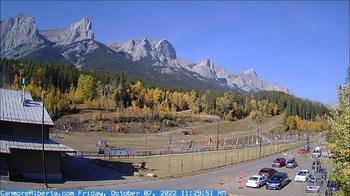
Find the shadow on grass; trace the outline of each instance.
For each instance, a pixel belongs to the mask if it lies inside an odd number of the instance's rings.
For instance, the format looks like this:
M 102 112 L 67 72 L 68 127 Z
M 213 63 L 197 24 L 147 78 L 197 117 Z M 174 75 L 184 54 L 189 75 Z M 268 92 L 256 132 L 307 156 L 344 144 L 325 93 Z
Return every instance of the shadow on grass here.
M 115 180 L 120 180 L 124 179 L 121 172 L 120 172 L 115 168 L 109 166 L 105 164 L 101 164 L 101 161 L 94 160 L 86 158 L 74 157 L 67 156 L 69 157 L 64 157 L 61 162 L 62 164 L 62 168 L 64 175 L 64 180 L 67 181 L 92 181 Z

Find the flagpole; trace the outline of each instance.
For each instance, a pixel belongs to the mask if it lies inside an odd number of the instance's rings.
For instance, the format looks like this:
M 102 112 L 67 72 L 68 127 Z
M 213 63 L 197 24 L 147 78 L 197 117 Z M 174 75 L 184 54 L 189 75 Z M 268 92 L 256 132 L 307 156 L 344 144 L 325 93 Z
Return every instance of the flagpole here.
M 180 150 L 182 154 L 181 167 L 181 173 L 183 174 L 184 160 L 183 146 L 184 144 L 183 145 L 184 142 L 182 136 L 181 137 L 180 146 Z
M 45 140 L 44 123 L 44 106 L 45 108 L 44 103 L 44 92 L 42 92 L 42 124 L 41 128 L 42 134 L 42 163 L 44 178 L 44 182 L 46 190 L 48 188 L 47 179 L 46 165 L 45 148 L 44 144 Z
M 192 156 L 191 160 L 192 164 L 191 162 L 191 169 L 193 173 L 193 165 L 194 159 L 193 161 L 194 157 L 193 158 L 194 154 L 193 156 L 194 142 L 194 136 L 192 131 L 192 137 L 191 146 Z
M 258 127 L 259 129 L 259 139 L 258 137 L 259 141 L 259 157 L 261 157 L 261 150 L 262 146 L 261 135 L 261 120 L 260 118 Z
M 171 177 L 171 151 L 170 153 L 171 149 L 172 141 L 172 137 L 170 134 L 170 139 L 168 149 L 168 176 Z
M 218 124 L 217 129 L 217 147 L 216 145 L 217 149 L 218 152 L 219 148 L 219 117 L 217 120 L 217 126 Z

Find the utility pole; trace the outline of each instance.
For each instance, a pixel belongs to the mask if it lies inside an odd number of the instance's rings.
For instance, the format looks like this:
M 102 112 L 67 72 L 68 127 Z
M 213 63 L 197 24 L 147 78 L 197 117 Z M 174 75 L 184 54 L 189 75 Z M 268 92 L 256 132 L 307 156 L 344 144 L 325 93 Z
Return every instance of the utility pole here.
M 172 137 L 170 134 L 170 140 L 168 146 L 169 144 L 168 149 L 168 176 L 171 177 L 171 155 L 172 151 L 171 153 L 172 149 Z
M 144 127 L 146 128 L 145 131 L 145 150 L 146 156 L 147 158 L 148 152 L 148 126 Z
M 220 120 L 218 116 L 217 122 L 217 126 L 218 124 L 217 129 L 217 143 L 216 146 L 218 152 L 219 149 L 219 120 Z
M 191 155 L 191 171 L 193 172 L 194 157 L 194 151 L 193 153 L 194 147 L 194 136 L 192 131 L 192 141 L 191 152 L 192 150 Z
M 44 144 L 45 140 L 44 127 L 44 93 L 42 93 L 42 131 L 41 129 L 42 133 L 42 163 L 44 178 L 45 188 L 48 188 L 47 180 L 46 165 L 45 149 Z
M 261 135 L 261 121 L 263 120 L 259 119 L 258 130 L 259 136 L 258 134 L 259 140 L 259 157 L 261 157 L 261 150 L 262 146 Z
M 218 157 L 217 155 L 218 167 L 220 166 L 219 162 L 220 164 L 219 158 L 220 160 L 220 156 L 219 152 L 220 154 L 219 149 L 219 122 L 220 118 L 218 117 L 217 121 L 218 125 L 217 130 L 217 149 Z

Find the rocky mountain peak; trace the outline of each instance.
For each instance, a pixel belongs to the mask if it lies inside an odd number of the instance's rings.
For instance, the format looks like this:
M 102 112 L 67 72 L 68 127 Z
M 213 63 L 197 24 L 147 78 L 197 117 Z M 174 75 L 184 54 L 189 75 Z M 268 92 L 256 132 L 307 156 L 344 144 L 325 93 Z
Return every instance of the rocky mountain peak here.
M 257 77 L 258 76 L 254 68 L 251 68 L 247 70 L 241 73 L 241 74 L 253 76 Z
M 217 73 L 219 70 L 217 66 L 215 65 L 213 61 L 207 58 L 202 60 L 198 63 L 190 66 L 191 71 L 193 71 L 206 78 L 210 78 L 217 79 L 218 77 Z
M 61 34 L 57 40 L 57 44 L 62 45 L 67 45 L 72 43 L 81 41 L 86 40 L 93 40 L 94 38 L 94 34 L 92 30 L 92 24 L 91 20 L 87 18 L 84 18 L 79 21 L 73 24 L 66 30 Z
M 170 42 L 169 43 L 166 39 L 162 39 L 155 43 L 155 49 L 157 50 L 158 56 L 164 59 L 172 59 L 172 60 L 176 59 L 176 53 L 175 49 Z
M 132 57 L 132 59 L 137 61 L 140 60 L 146 60 L 144 59 L 163 62 L 168 62 L 176 59 L 176 52 L 174 48 L 171 43 L 164 39 L 163 39 L 156 41 L 147 38 L 143 38 L 139 40 L 130 40 L 126 42 L 122 43 L 118 43 L 110 44 L 109 47 L 115 51 L 118 52 L 124 52 L 128 54 Z
M 208 58 L 207 58 L 205 59 L 204 59 L 197 64 L 200 66 L 204 66 L 209 68 L 213 70 L 217 69 L 216 68 L 216 67 L 213 62 L 213 61 Z
M 6 39 L 8 39 L 7 36 L 14 36 L 17 38 L 22 40 L 26 38 L 32 38 L 38 35 L 38 30 L 33 17 L 21 15 L 17 15 L 17 16 L 12 18 L 12 17 L 7 20 L 1 22 L 1 41 L 3 41 Z M 15 41 L 17 40 L 12 40 Z
M 46 44 L 44 38 L 40 35 L 34 19 L 33 17 L 21 15 L 17 15 L 16 17 L 10 18 L 0 23 L 0 36 L 1 56 L 6 56 L 9 58 L 18 58 L 29 52 L 42 46 Z

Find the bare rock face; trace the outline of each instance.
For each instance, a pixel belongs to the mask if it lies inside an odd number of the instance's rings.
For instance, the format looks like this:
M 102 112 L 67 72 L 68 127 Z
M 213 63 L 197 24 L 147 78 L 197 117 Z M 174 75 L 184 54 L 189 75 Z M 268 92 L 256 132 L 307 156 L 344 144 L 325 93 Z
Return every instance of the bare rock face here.
M 225 83 L 229 86 L 233 88 L 237 87 L 242 90 L 248 92 L 269 91 L 280 91 L 284 92 L 289 93 L 288 89 L 280 85 L 276 84 L 270 84 L 263 80 L 259 77 L 254 69 L 249 69 L 239 74 L 233 74 L 221 68 L 209 59 L 205 59 L 196 64 L 192 64 L 187 66 L 191 71 L 195 72 L 204 77 L 218 80 Z
M 150 62 L 155 66 L 162 66 L 162 72 L 170 74 L 175 72 L 174 70 L 186 69 L 191 72 L 183 72 L 188 75 L 192 73 L 192 77 L 198 77 L 198 76 L 209 79 L 213 79 L 224 85 L 226 85 L 234 89 L 238 88 L 244 91 L 251 92 L 256 92 L 265 90 L 270 91 L 278 91 L 289 92 L 288 89 L 277 84 L 270 84 L 260 78 L 254 69 L 250 69 L 240 74 L 233 74 L 221 68 L 209 59 L 204 59 L 198 63 L 193 63 L 176 56 L 176 52 L 171 43 L 164 39 L 156 41 L 145 38 L 138 40 L 131 40 L 121 43 L 115 43 L 108 46 L 116 52 L 122 52 L 128 55 L 132 61 L 142 61 Z
M 40 34 L 44 36 L 45 38 L 54 43 L 58 42 L 60 35 L 64 33 L 65 31 L 65 29 L 56 29 L 54 30 L 39 30 Z
M 0 34 L 1 57 L 12 58 L 16 59 L 21 57 L 35 50 L 43 47 L 50 44 L 43 36 L 41 36 L 38 30 L 33 17 L 19 15 L 4 21 L 1 21 L 0 26 L 1 31 Z
M 154 61 L 158 61 L 164 63 L 172 63 L 172 61 L 176 60 L 176 52 L 174 48 L 168 41 L 164 39 L 157 41 L 151 40 L 147 38 L 144 38 L 140 40 L 130 40 L 126 42 L 122 43 L 115 43 L 108 46 L 113 50 L 117 52 L 123 52 L 130 55 L 132 59 L 132 60 L 136 61 L 145 60 Z
M 48 40 L 49 40 L 57 45 L 69 45 L 76 42 L 87 40 L 93 40 L 94 38 L 94 34 L 92 28 L 92 24 L 91 20 L 87 18 L 84 18 L 73 24 L 67 29 L 42 30 L 40 30 L 40 34 L 41 34 Z
M 82 63 L 88 55 L 96 50 L 96 49 L 101 48 L 101 44 L 94 40 L 94 34 L 92 28 L 92 24 L 91 20 L 87 18 L 84 18 L 73 24 L 67 29 L 45 30 L 40 31 L 47 39 L 54 43 L 53 47 L 57 49 L 65 58 L 74 63 L 75 66 L 79 68 L 83 67 Z
M 191 66 L 189 66 L 189 68 L 190 70 L 195 72 L 204 77 L 208 78 L 217 79 L 218 77 L 218 73 L 217 73 L 219 70 L 218 66 L 213 63 L 210 59 L 204 59 L 198 63 Z
M 94 34 L 92 30 L 92 24 L 91 20 L 87 18 L 84 18 L 79 21 L 73 24 L 66 30 L 57 37 L 56 45 L 67 45 L 72 43 L 81 41 L 86 40 L 93 40 L 94 38 Z
M 228 77 L 228 84 L 234 84 L 239 88 L 245 91 L 249 92 L 268 91 L 280 91 L 284 92 L 289 93 L 288 89 L 280 85 L 276 84 L 270 84 L 259 77 L 254 69 L 249 69 L 239 74 L 233 74 Z

